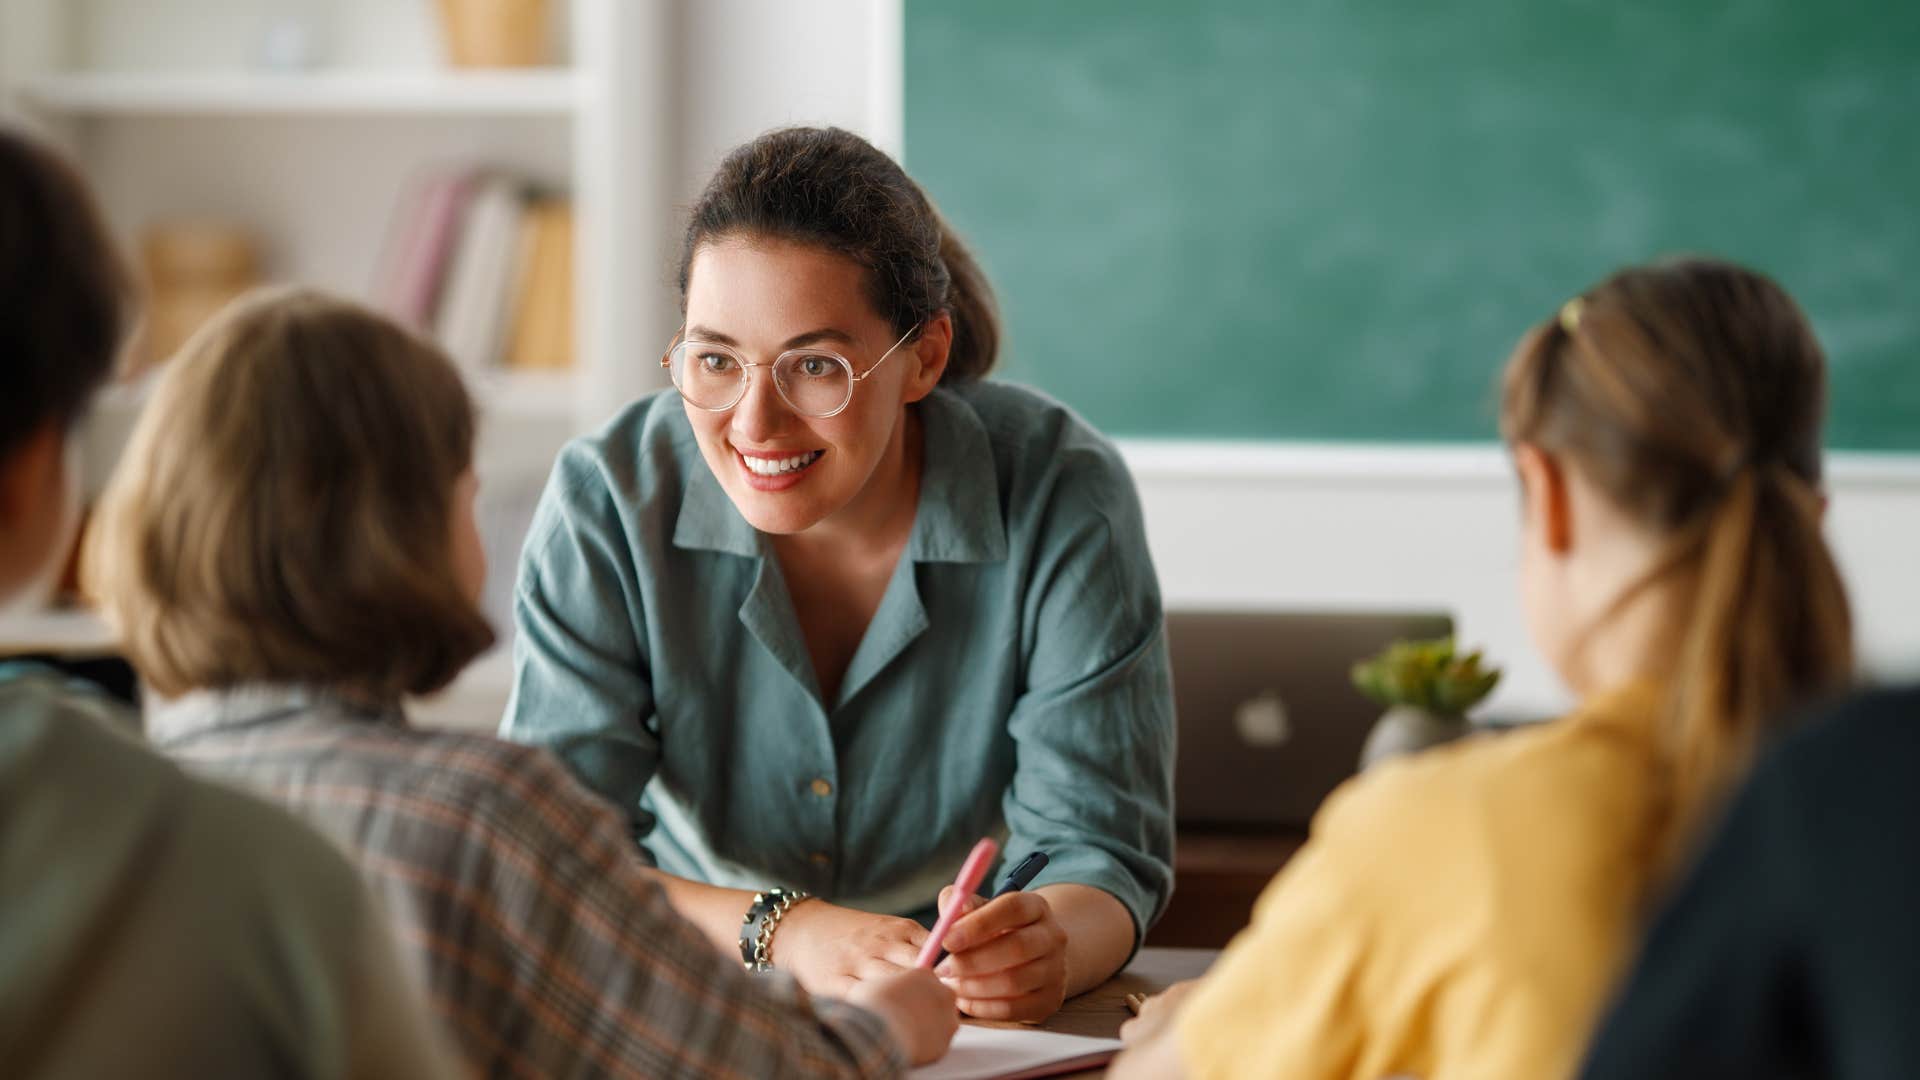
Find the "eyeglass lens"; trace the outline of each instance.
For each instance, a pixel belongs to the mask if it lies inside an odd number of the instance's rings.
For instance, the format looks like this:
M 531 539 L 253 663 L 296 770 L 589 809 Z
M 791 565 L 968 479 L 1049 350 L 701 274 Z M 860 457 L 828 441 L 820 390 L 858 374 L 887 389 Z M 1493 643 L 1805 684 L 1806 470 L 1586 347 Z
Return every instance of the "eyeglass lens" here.
M 676 388 L 686 399 L 702 409 L 723 410 L 736 404 L 744 395 L 748 381 L 748 366 L 730 350 L 698 342 L 681 342 L 670 355 L 669 372 Z M 846 363 L 833 354 L 794 352 L 782 355 L 773 365 L 772 373 L 777 391 L 792 409 L 805 415 L 824 416 L 837 412 L 849 401 L 852 390 L 851 373 Z

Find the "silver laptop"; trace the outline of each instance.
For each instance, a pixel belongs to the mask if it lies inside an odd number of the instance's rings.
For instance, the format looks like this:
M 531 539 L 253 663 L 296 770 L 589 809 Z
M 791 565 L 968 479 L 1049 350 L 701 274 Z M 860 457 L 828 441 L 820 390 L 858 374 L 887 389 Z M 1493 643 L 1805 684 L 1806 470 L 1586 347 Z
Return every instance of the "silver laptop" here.
M 1176 771 L 1176 818 L 1181 826 L 1304 828 L 1325 796 L 1354 773 L 1366 735 L 1383 710 L 1351 686 L 1350 667 L 1399 639 L 1441 637 L 1453 632 L 1450 616 L 1430 613 L 1312 613 L 1204 612 L 1188 610 L 1167 613 L 1179 744 Z

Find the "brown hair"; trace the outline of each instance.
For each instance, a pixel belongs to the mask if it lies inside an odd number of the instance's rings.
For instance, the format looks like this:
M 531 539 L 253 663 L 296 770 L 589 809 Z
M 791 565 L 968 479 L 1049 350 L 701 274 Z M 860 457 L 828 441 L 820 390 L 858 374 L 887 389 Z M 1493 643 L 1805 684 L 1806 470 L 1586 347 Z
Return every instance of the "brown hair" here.
M 475 422 L 472 404 L 458 372 L 438 349 L 368 310 L 315 292 L 274 290 L 237 301 L 198 333 L 172 361 L 140 420 L 104 498 L 85 556 L 88 581 L 121 634 L 130 659 L 150 685 L 166 696 L 251 682 L 281 682 L 345 689 L 382 700 L 439 690 L 494 639 L 489 627 L 455 578 L 450 559 L 452 492 L 471 462 Z
M 958 383 L 983 378 L 996 363 L 1001 329 L 994 294 L 982 270 L 921 189 L 896 162 L 861 137 L 841 129 L 797 127 L 771 131 L 735 149 L 725 157 L 692 208 L 681 251 L 677 276 L 683 314 L 693 258 L 699 246 L 736 236 L 777 238 L 824 247 L 866 268 L 870 302 L 899 336 L 943 312 L 951 314 L 955 335 L 942 381 Z
M 1673 787 L 1669 856 L 1681 854 L 1728 786 L 1742 774 L 1759 744 L 1798 702 L 1842 686 L 1853 674 L 1851 619 L 1843 581 L 1821 534 L 1821 429 L 1827 391 L 1823 353 L 1796 302 L 1768 278 L 1724 261 L 1688 258 L 1620 271 L 1527 334 L 1505 372 L 1502 427 L 1509 442 L 1527 442 L 1572 463 L 1617 505 L 1667 541 L 1666 554 L 1635 590 L 1662 578 L 1687 582 L 1688 595 L 1666 728 Z
M 69 426 L 82 414 L 90 397 L 111 372 L 119 353 L 132 293 L 129 278 L 88 191 L 70 166 L 51 152 L 19 134 L 0 127 L 0 355 L 6 392 L 0 394 L 0 458 L 9 455 L 47 423 Z

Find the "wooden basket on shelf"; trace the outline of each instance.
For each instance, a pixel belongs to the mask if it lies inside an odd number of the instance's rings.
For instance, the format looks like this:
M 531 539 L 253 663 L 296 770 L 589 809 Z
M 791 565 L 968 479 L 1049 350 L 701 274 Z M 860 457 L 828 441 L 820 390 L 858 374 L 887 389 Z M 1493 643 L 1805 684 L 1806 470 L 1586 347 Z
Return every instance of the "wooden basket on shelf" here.
M 234 223 L 205 220 L 172 220 L 154 223 L 145 230 L 141 246 L 142 264 L 149 292 L 145 321 L 141 330 L 135 370 L 160 363 L 172 355 L 204 323 L 228 303 L 260 282 L 258 246 L 250 230 Z
M 439 7 L 449 61 L 457 67 L 529 67 L 551 64 L 551 6 L 549 0 L 440 0 Z

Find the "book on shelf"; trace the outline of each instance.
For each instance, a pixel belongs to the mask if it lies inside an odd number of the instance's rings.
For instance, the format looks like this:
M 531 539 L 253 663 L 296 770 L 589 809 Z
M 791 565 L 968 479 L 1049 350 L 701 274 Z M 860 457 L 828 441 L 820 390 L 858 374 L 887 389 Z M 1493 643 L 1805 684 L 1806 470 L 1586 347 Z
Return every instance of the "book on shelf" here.
M 517 181 L 501 176 L 489 176 L 480 181 L 468 205 L 434 323 L 435 337 L 458 364 L 475 372 L 496 366 L 503 347 L 511 289 L 522 236 L 520 225 L 525 199 Z
M 394 316 L 435 338 L 464 370 L 475 373 L 497 369 L 553 371 L 571 368 L 574 356 L 574 215 L 570 199 L 542 193 L 507 175 L 469 170 L 440 172 L 417 181 L 403 199 L 391 223 L 375 287 L 377 304 Z
M 375 291 L 378 304 L 384 311 L 416 329 L 430 332 L 457 234 L 477 177 L 469 171 L 446 171 L 429 174 L 415 181 L 401 203 L 392 222 Z
M 510 344 L 504 355 L 505 366 L 515 369 L 542 370 L 570 369 L 574 355 L 573 214 L 571 202 L 563 198 L 549 197 L 532 200 L 522 218 L 521 264 Z

